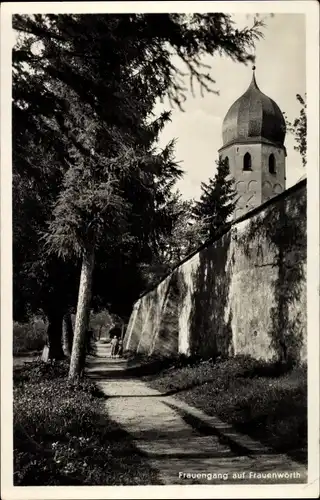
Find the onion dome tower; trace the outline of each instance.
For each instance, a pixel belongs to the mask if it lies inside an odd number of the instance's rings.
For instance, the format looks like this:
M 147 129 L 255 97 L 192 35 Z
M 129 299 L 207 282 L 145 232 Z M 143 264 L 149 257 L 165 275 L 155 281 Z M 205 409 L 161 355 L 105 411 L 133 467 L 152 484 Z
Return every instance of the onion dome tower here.
M 226 159 L 229 164 L 230 172 L 235 181 L 235 187 L 238 195 L 235 213 L 235 219 L 274 196 L 285 190 L 285 166 L 286 150 L 284 144 L 286 129 L 285 121 L 282 113 L 277 104 L 270 98 L 261 92 L 256 82 L 255 75 L 255 66 L 253 66 L 253 74 L 251 83 L 245 93 L 231 106 L 224 119 L 222 131 L 223 145 L 219 151 L 220 159 Z

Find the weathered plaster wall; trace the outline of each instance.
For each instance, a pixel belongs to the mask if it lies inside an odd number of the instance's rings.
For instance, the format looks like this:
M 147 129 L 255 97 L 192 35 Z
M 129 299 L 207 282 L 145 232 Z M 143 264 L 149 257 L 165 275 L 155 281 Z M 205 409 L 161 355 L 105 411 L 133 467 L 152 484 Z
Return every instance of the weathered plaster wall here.
M 235 144 L 225 147 L 220 150 L 220 155 L 222 159 L 229 158 L 230 173 L 235 181 L 235 189 L 237 193 L 237 200 L 235 212 L 235 219 L 236 219 L 273 197 L 281 193 L 285 190 L 285 152 L 284 148 L 277 147 L 271 144 L 261 142 L 255 143 Z M 251 156 L 251 162 L 252 170 L 248 171 L 243 171 L 243 163 L 244 155 L 248 152 Z M 269 157 L 272 152 L 275 158 L 275 174 L 269 174 Z
M 271 200 L 233 224 L 230 230 L 216 241 L 208 245 L 179 266 L 154 289 L 139 299 L 134 306 L 125 338 L 125 349 L 148 354 L 175 355 L 179 353 L 208 357 L 248 354 L 254 357 L 267 359 L 280 358 L 301 361 L 306 359 L 306 180 Z
M 261 160 L 262 182 L 262 197 L 261 199 L 262 203 L 273 197 L 281 193 L 285 190 L 286 183 L 285 172 L 285 150 L 282 148 L 278 148 L 274 146 L 266 144 L 261 144 Z M 274 155 L 275 161 L 275 174 L 269 173 L 269 157 L 271 153 Z

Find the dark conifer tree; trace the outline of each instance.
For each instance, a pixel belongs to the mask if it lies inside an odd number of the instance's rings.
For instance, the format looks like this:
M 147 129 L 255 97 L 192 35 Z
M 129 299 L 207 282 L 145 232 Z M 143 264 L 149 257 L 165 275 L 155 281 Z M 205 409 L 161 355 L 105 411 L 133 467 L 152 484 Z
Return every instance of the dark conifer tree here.
M 202 194 L 199 201 L 196 201 L 193 210 L 194 217 L 200 225 L 200 231 L 203 242 L 216 236 L 225 226 L 230 220 L 230 218 L 234 211 L 235 205 L 235 198 L 234 181 L 230 175 L 229 166 L 226 161 L 220 160 L 217 163 L 217 171 L 215 177 L 209 179 L 208 183 L 201 183 Z

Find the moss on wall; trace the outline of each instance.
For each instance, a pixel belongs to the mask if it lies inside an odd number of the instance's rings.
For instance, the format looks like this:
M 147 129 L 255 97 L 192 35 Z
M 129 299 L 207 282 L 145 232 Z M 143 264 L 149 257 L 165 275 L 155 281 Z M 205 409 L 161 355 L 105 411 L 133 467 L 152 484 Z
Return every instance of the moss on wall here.
M 204 357 L 229 356 L 235 354 L 248 354 L 254 357 L 267 359 L 276 358 L 287 363 L 298 363 L 306 359 L 306 184 L 302 182 L 298 186 L 275 198 L 233 224 L 230 230 L 183 263 L 154 289 L 140 299 L 135 305 L 125 338 L 125 349 L 167 356 L 180 353 Z
M 230 269 L 226 268 L 230 244 L 231 233 L 229 232 L 216 242 L 199 253 L 199 265 L 193 277 L 194 285 L 194 292 L 192 298 L 192 304 L 190 320 L 190 350 L 193 355 L 216 357 L 217 356 L 226 356 L 232 336 L 230 322 L 224 322 L 224 312 L 227 304 L 230 282 Z
M 264 266 L 269 266 L 270 276 L 260 280 L 262 284 L 255 291 L 262 296 L 262 287 L 271 285 L 273 302 L 269 310 L 270 322 L 268 330 L 270 345 L 278 359 L 288 363 L 299 362 L 305 356 L 303 347 L 306 325 L 306 220 L 306 190 L 293 193 L 290 197 L 280 199 L 270 206 L 259 215 L 251 219 L 247 230 L 238 241 L 239 247 L 243 247 L 251 267 Z M 264 244 L 269 262 L 257 262 L 255 255 Z M 253 281 L 258 285 L 259 281 L 257 279 Z

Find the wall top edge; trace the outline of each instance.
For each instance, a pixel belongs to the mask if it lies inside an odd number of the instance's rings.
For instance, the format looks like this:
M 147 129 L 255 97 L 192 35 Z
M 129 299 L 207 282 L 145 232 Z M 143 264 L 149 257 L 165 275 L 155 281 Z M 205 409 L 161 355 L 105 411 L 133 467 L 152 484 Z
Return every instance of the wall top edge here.
M 261 212 L 266 208 L 274 204 L 283 199 L 287 198 L 292 194 L 306 187 L 307 183 L 307 178 L 305 178 L 300 181 L 294 185 L 284 191 L 278 195 L 268 200 L 239 217 L 225 226 L 220 233 L 219 233 L 213 238 L 207 241 L 173 267 L 166 275 L 162 277 L 156 285 L 154 285 L 141 294 L 138 299 L 134 303 L 134 305 L 142 298 L 146 295 L 154 290 L 174 272 L 178 268 L 185 263 L 190 260 L 198 253 L 202 250 L 208 247 L 221 238 L 230 231 L 231 228 L 244 221 L 247 220 Z

